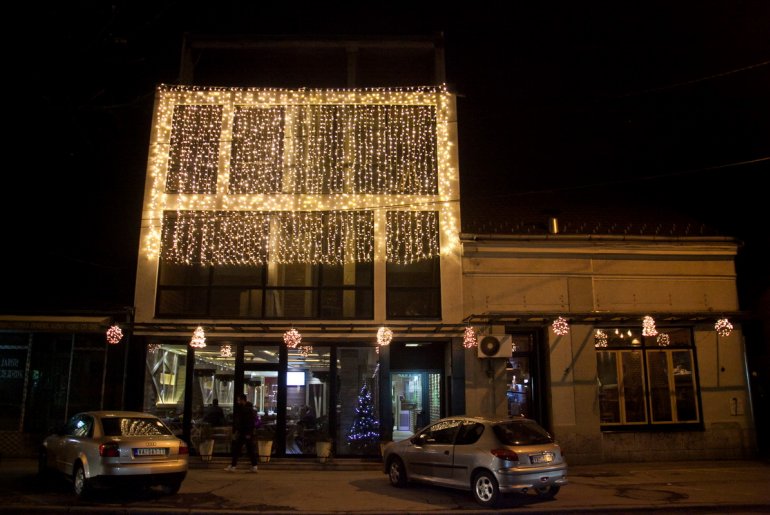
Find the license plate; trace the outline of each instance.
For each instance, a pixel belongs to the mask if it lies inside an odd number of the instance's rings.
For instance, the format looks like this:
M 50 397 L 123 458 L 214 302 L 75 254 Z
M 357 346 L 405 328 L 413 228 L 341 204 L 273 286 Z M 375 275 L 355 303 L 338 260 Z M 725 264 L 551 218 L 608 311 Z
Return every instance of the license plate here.
M 167 452 L 167 448 L 133 448 L 134 456 L 165 456 Z
M 554 457 L 553 453 L 544 453 L 537 455 L 531 455 L 530 458 L 532 464 L 537 464 L 548 463 L 552 462 Z

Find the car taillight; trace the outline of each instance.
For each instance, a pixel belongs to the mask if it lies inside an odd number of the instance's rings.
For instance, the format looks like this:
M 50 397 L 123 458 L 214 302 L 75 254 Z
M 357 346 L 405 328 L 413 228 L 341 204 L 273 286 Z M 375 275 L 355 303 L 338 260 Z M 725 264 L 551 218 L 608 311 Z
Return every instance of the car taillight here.
M 178 453 L 180 455 L 189 455 L 189 450 L 188 446 L 184 444 L 180 444 L 179 446 Z
M 496 457 L 503 460 L 512 461 L 518 461 L 519 459 L 517 453 L 512 450 L 503 448 L 494 449 L 490 452 Z
M 103 457 L 120 457 L 119 446 L 117 443 L 108 443 L 106 444 L 101 444 L 99 447 L 99 455 Z

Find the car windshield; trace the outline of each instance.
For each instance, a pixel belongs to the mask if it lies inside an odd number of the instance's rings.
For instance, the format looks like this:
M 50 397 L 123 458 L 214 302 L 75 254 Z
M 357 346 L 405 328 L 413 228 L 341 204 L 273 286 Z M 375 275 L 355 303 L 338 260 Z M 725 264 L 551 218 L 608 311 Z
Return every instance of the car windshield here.
M 494 432 L 503 445 L 531 445 L 551 443 L 553 441 L 549 434 L 541 427 L 533 421 L 525 420 L 519 420 L 496 424 L 493 428 Z
M 105 436 L 142 436 L 165 435 L 172 435 L 171 431 L 159 420 L 151 417 L 106 417 L 101 419 L 103 429 Z

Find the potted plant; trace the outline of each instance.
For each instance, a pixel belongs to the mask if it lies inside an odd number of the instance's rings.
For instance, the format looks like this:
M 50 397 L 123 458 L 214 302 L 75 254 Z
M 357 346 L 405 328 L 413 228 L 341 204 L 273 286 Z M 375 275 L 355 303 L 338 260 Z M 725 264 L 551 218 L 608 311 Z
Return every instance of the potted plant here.
M 315 444 L 316 446 L 316 455 L 321 463 L 325 463 L 331 459 L 332 451 L 332 438 L 329 429 L 328 418 L 325 416 L 319 419 L 317 425 L 317 431 Z
M 269 462 L 272 451 L 272 447 L 275 434 L 275 426 L 262 424 L 258 427 L 255 430 L 254 436 L 257 443 L 257 447 L 259 462 L 265 463 Z

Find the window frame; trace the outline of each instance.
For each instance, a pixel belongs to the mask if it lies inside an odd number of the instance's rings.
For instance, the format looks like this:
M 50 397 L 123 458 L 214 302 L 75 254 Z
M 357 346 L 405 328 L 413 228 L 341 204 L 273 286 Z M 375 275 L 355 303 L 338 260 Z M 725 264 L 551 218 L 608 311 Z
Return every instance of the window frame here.
M 702 401 L 698 367 L 697 351 L 695 343 L 693 326 L 668 325 L 657 328 L 659 334 L 669 331 L 688 331 L 688 343 L 679 342 L 668 345 L 660 345 L 653 336 L 641 336 L 638 344 L 595 346 L 597 373 L 597 394 L 599 406 L 600 428 L 602 432 L 623 431 L 663 431 L 704 430 Z M 641 397 L 644 421 L 628 421 L 625 405 L 627 399 L 623 392 L 624 376 L 622 356 L 639 352 L 641 359 L 640 373 L 642 392 Z M 675 398 L 677 392 L 675 368 L 673 368 L 674 356 L 678 352 L 687 352 L 691 367 L 692 403 L 695 416 L 693 420 L 678 420 L 679 415 Z M 613 364 L 615 369 L 617 383 L 616 387 L 618 422 L 602 421 L 603 406 L 602 389 L 600 359 L 600 352 L 607 356 L 614 356 Z M 662 355 L 666 356 L 667 389 L 665 393 L 669 398 L 671 419 L 655 419 L 656 409 L 654 405 L 655 388 L 652 376 L 651 356 Z M 616 329 L 629 330 L 638 330 L 637 326 L 594 326 L 594 336 L 597 330 L 602 330 L 608 333 Z

